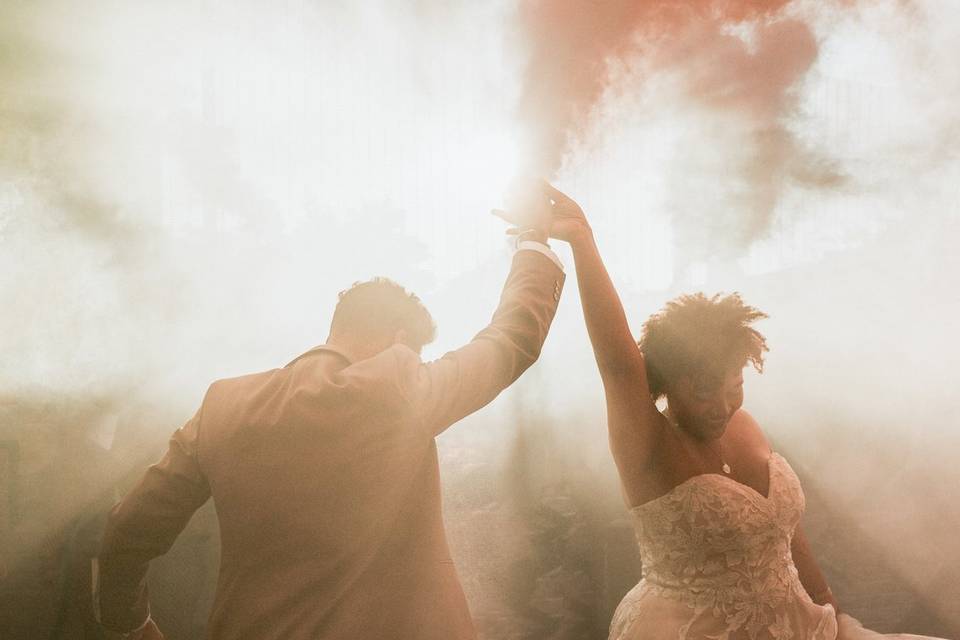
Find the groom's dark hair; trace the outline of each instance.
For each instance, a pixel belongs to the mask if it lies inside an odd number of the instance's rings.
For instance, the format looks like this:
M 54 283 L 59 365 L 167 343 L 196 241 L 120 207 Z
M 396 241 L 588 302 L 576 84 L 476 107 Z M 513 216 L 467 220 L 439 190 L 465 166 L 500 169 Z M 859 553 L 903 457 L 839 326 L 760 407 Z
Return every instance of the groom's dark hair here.
M 688 375 L 703 374 L 722 380 L 723 374 L 730 369 L 744 366 L 749 362 L 761 373 L 763 366 L 763 353 L 768 350 L 765 337 L 749 325 L 768 316 L 754 307 L 746 305 L 738 293 L 708 297 L 700 293 L 679 296 L 668 302 L 663 310 L 652 316 L 645 322 L 641 339 L 638 344 L 644 357 L 650 393 L 655 400 L 664 395 L 670 384 Z
M 436 334 L 436 325 L 431 315 L 417 296 L 389 278 L 377 277 L 367 281 L 354 283 L 352 287 L 340 293 L 331 324 L 331 331 L 349 331 L 362 334 L 392 334 L 405 329 L 409 341 L 416 347 L 421 347 L 433 341 Z

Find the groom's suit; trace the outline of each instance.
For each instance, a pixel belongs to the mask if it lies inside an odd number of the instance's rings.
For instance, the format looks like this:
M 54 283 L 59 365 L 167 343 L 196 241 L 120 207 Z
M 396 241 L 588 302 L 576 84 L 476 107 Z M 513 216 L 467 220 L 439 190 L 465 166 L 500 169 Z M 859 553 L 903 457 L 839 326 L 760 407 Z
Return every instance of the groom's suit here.
M 351 362 L 333 347 L 315 347 L 283 368 L 213 383 L 196 415 L 172 436 L 168 452 L 112 511 L 98 561 L 99 605 L 104 626 L 120 631 L 138 628 L 148 617 L 145 576 L 149 560 L 167 551 L 194 511 L 212 495 L 220 524 L 222 548 L 218 587 L 208 627 L 210 639 L 458 640 L 476 637 L 468 609 L 447 545 L 441 514 L 441 496 L 435 436 L 460 419 L 486 405 L 536 360 L 555 313 L 564 277 L 550 251 L 518 250 L 492 322 L 465 346 L 425 365 L 411 349 L 398 344 L 365 361 Z

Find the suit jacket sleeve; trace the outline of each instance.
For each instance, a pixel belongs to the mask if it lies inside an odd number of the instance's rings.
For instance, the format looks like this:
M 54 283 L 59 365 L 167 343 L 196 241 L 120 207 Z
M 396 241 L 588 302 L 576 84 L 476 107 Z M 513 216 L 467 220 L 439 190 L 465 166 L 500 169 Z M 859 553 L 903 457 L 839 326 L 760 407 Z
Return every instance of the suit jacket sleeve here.
M 464 347 L 448 353 L 438 360 L 421 365 L 418 372 L 415 405 L 421 413 L 422 420 L 436 435 L 452 424 L 489 403 L 537 360 L 556 311 L 565 275 L 551 259 L 536 251 L 522 250 L 515 253 L 512 266 L 491 322 Z
M 197 445 L 201 411 L 171 436 L 168 450 L 160 461 L 149 468 L 136 487 L 115 506 L 109 516 L 97 563 L 95 606 L 99 606 L 100 621 L 107 629 L 124 632 L 140 627 L 149 615 L 146 581 L 147 568 L 150 560 L 167 552 L 194 512 L 210 497 L 210 489 L 197 461 Z

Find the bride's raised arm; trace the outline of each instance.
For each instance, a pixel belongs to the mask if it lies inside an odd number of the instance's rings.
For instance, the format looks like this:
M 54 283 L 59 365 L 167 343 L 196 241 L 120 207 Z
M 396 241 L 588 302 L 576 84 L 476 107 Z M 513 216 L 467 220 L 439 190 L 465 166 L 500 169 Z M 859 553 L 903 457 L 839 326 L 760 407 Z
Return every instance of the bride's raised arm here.
M 601 257 L 591 228 L 580 206 L 563 193 L 549 185 L 544 185 L 547 194 L 553 202 L 553 219 L 550 231 L 551 236 L 569 243 L 573 251 L 579 291 L 586 325 L 604 387 L 608 413 L 608 426 L 611 449 L 629 498 L 631 493 L 630 480 L 647 467 L 664 422 L 650 394 L 643 356 L 630 331 L 622 304 Z

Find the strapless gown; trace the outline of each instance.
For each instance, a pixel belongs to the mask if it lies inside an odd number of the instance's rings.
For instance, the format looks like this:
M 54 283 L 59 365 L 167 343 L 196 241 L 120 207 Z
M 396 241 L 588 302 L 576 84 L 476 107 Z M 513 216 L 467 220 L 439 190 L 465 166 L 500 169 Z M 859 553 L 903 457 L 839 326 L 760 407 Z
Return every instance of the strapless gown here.
M 836 616 L 832 607 L 814 604 L 802 586 L 791 553 L 791 537 L 804 512 L 805 500 L 798 478 L 784 458 L 774 452 L 768 462 L 769 483 L 767 497 L 733 479 L 716 474 L 695 475 L 666 494 L 631 510 L 643 566 L 643 579 L 622 599 L 611 624 L 609 640 L 836 640 L 850 640 L 922 638 L 914 635 L 881 635 L 862 627 L 854 618 L 844 615 Z

